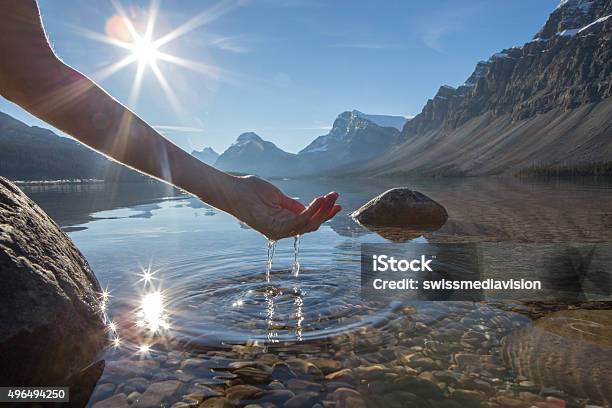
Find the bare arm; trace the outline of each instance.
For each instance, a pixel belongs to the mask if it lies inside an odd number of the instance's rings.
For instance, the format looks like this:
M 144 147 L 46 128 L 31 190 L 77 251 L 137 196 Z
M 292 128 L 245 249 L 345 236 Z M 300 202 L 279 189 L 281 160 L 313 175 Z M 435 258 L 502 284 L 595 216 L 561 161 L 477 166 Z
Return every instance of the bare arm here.
M 213 206 L 230 213 L 271 238 L 280 238 L 317 229 L 320 224 L 334 215 L 340 209 L 333 205 L 337 196 L 333 194 L 314 200 L 309 209 L 287 197 L 270 184 L 260 179 L 235 177 L 204 164 L 163 137 L 139 117 L 108 94 L 87 77 L 62 62 L 53 52 L 46 39 L 35 0 L 0 0 L 0 93 L 6 98 L 19 105 L 31 113 L 94 149 L 126 165 L 192 193 Z

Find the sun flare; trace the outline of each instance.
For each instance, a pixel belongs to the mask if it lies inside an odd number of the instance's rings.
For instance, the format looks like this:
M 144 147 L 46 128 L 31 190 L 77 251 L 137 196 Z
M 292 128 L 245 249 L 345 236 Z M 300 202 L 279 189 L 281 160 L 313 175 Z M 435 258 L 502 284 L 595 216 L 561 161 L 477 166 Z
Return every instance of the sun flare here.
M 133 57 L 139 65 L 149 66 L 155 64 L 158 58 L 158 47 L 155 42 L 148 38 L 141 37 L 134 40 L 131 46 Z
M 128 102 L 128 106 L 133 106 L 137 103 L 144 74 L 147 69 L 152 72 L 173 108 L 177 113 L 181 111 L 175 91 L 166 78 L 158 62 L 182 67 L 206 76 L 214 80 L 224 80 L 221 74 L 227 74 L 217 66 L 173 55 L 160 49 L 171 42 L 198 28 L 211 22 L 236 7 L 239 3 L 233 0 L 221 0 L 201 13 L 194 16 L 186 22 L 163 35 L 158 37 L 154 36 L 155 28 L 160 6 L 159 0 L 151 0 L 144 24 L 138 24 L 129 17 L 129 13 L 124 9 L 119 0 L 111 0 L 116 13 L 107 20 L 105 34 L 78 27 L 76 28 L 84 37 L 123 49 L 128 52 L 126 56 L 93 74 L 93 78 L 98 81 L 102 81 L 134 63 L 137 67 Z

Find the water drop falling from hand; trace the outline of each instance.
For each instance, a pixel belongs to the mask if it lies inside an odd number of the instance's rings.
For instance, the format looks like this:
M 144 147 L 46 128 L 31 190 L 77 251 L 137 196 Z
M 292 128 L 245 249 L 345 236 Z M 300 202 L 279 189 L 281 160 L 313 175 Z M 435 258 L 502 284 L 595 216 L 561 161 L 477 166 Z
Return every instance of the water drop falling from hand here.
M 294 238 L 294 258 L 292 268 L 292 272 L 293 276 L 298 276 L 300 271 L 299 254 L 300 235 L 296 235 Z
M 267 264 L 266 277 L 266 282 L 270 283 L 270 275 L 272 266 L 272 262 L 276 245 L 276 241 L 272 240 L 268 240 Z

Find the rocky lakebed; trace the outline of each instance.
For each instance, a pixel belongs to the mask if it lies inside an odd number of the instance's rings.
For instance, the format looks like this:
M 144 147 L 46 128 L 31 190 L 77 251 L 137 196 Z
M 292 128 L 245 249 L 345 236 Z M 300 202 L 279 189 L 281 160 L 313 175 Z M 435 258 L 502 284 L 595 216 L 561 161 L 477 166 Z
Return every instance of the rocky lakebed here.
M 229 345 L 225 348 L 184 352 L 177 351 L 178 345 L 168 344 L 169 352 L 159 349 L 145 357 L 141 355 L 117 357 L 108 364 L 90 401 L 94 408 L 117 407 L 173 407 L 226 408 L 233 407 L 264 408 L 335 407 L 339 408 L 380 407 L 505 407 L 528 408 L 595 407 L 598 403 L 583 397 L 572 396 L 557 388 L 534 383 L 511 368 L 504 359 L 505 336 L 521 327 L 531 333 L 532 319 L 554 313 L 563 314 L 579 308 L 595 314 L 602 313 L 609 319 L 611 315 L 605 304 L 595 303 L 572 306 L 551 304 L 530 305 L 480 304 L 465 302 L 425 302 L 411 306 L 397 305 L 392 318 L 384 319 L 372 327 L 366 327 L 322 341 L 264 344 L 258 343 Z M 563 375 L 565 369 L 580 371 L 579 362 L 549 374 L 554 377 Z M 573 378 L 579 388 L 596 380 L 588 376 Z M 602 382 L 599 386 L 603 393 L 611 386 Z M 535 354 L 538 350 L 522 350 Z

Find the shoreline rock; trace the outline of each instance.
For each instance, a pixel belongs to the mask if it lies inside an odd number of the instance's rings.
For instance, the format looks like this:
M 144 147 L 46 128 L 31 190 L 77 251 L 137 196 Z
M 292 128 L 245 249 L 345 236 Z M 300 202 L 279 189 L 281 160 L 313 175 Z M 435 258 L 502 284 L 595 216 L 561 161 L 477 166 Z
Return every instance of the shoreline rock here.
M 599 403 L 608 404 L 612 403 L 612 368 L 609 363 L 612 359 L 612 340 L 608 337 L 612 326 L 612 310 L 566 310 L 553 313 L 537 320 L 533 323 L 510 334 L 504 339 L 502 352 L 505 362 L 517 372 L 531 381 L 523 381 L 523 383 L 536 384 L 539 388 L 548 387 L 559 388 L 569 394 L 590 399 Z
M 0 372 L 0 383 L 5 385 L 20 386 L 66 385 L 69 381 L 77 381 L 80 373 L 93 362 L 106 343 L 103 319 L 99 304 L 100 286 L 84 257 L 57 224 L 16 186 L 0 176 L 0 282 L 0 366 L 5 367 Z
M 445 208 L 434 200 L 419 192 L 411 190 L 405 187 L 400 187 L 388 190 L 369 201 L 351 214 L 352 218 L 367 228 L 392 241 L 405 241 L 428 232 L 432 232 L 443 226 L 449 217 Z

